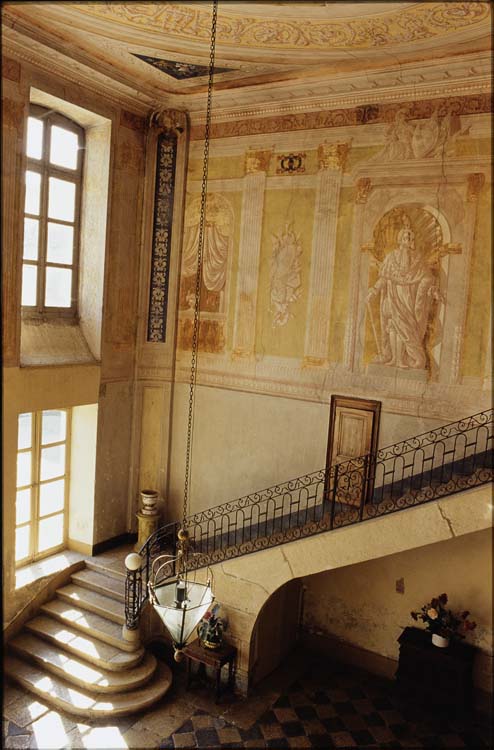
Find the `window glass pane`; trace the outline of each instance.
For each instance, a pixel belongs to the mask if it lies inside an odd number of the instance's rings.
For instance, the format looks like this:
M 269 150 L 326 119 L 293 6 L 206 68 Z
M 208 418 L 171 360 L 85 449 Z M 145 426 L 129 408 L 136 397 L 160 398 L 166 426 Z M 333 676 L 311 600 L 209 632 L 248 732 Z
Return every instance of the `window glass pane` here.
M 22 560 L 29 555 L 30 531 L 30 526 L 24 526 L 16 529 L 15 552 L 15 557 L 16 561 Z
M 54 164 L 72 169 L 77 169 L 78 139 L 77 134 L 57 126 L 52 126 L 51 131 L 50 162 Z
M 42 437 L 41 441 L 43 445 L 51 443 L 58 442 L 65 440 L 66 434 L 66 412 L 59 410 L 42 411 Z
M 64 509 L 64 494 L 65 480 L 60 480 L 40 485 L 40 516 L 48 515 Z
M 47 260 L 51 262 L 67 264 L 72 264 L 73 244 L 73 239 L 74 231 L 73 227 L 52 223 L 48 223 L 47 246 Z
M 36 266 L 28 264 L 23 264 L 22 273 L 22 297 L 21 302 L 22 306 L 32 306 L 36 305 L 37 268 Z
M 24 221 L 24 236 L 23 255 L 24 259 L 37 260 L 38 254 L 39 221 L 35 219 L 26 218 Z
M 29 213 L 39 215 L 40 199 L 40 194 L 41 176 L 39 173 L 31 171 L 26 171 L 26 181 L 25 204 L 25 213 Z
M 71 307 L 72 271 L 68 269 L 46 267 L 46 274 L 45 297 L 45 306 L 52 307 Z
M 49 177 L 49 191 L 48 214 L 49 218 L 58 219 L 64 221 L 73 221 L 75 214 L 75 183 L 53 177 Z
M 65 473 L 65 445 L 61 445 L 41 449 L 41 480 L 49 479 L 61 476 Z
M 38 547 L 38 551 L 42 552 L 52 547 L 57 546 L 63 543 L 64 514 L 59 515 L 44 519 L 39 521 Z
M 30 521 L 31 515 L 31 489 L 26 489 L 17 492 L 16 497 L 16 524 L 18 525 Z
M 32 435 L 32 413 L 24 413 L 19 415 L 18 420 L 18 450 L 29 448 L 31 447 Z
M 43 121 L 40 120 L 33 117 L 28 117 L 27 140 L 27 156 L 36 159 L 41 159 L 42 155 L 43 127 Z
M 27 451 L 25 452 L 17 454 L 17 481 L 16 486 L 20 487 L 28 485 L 31 483 L 31 451 Z

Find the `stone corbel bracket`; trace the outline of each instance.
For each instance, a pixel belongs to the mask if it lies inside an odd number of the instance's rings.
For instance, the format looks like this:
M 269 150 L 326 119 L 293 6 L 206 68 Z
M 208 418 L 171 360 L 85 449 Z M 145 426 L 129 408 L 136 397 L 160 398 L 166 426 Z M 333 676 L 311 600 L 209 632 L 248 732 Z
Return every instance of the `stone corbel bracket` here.
M 160 128 L 166 132 L 171 132 L 177 135 L 180 135 L 188 130 L 188 115 L 185 111 L 162 108 L 157 108 L 159 109 L 152 110 L 148 117 L 148 122 L 150 127 Z

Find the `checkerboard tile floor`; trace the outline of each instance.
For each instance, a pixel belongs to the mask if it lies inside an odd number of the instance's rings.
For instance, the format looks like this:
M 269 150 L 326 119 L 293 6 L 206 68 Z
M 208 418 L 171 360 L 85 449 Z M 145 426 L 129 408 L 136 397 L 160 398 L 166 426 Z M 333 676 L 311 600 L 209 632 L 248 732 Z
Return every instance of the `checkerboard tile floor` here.
M 220 717 L 199 709 L 173 733 L 160 742 L 160 750 L 203 748 L 214 750 L 225 748 L 402 748 L 413 750 L 423 748 L 492 748 L 487 727 L 474 719 L 442 714 L 427 708 L 414 705 L 398 694 L 394 683 L 374 676 L 352 667 L 325 663 L 324 669 L 315 667 L 285 690 L 248 730 L 228 722 L 228 712 Z

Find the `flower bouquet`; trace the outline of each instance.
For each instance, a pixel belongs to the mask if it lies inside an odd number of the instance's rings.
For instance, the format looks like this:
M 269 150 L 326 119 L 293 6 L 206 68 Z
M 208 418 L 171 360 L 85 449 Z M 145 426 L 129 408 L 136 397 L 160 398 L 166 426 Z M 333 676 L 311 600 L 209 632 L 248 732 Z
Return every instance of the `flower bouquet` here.
M 215 603 L 213 607 L 207 611 L 197 626 L 197 631 L 201 645 L 206 648 L 216 649 L 221 646 L 223 638 L 223 633 L 227 630 L 228 622 L 225 616 L 220 614 L 220 603 Z
M 426 604 L 418 612 L 412 611 L 410 616 L 416 621 L 421 620 L 425 623 L 426 627 L 432 634 L 432 639 L 434 644 L 444 646 L 448 644 L 450 638 L 465 638 L 466 633 L 475 629 L 476 623 L 467 619 L 470 614 L 469 611 L 464 611 L 458 614 L 454 614 L 451 610 L 446 608 L 448 601 L 447 594 L 443 593 Z M 445 639 L 446 643 L 440 640 Z

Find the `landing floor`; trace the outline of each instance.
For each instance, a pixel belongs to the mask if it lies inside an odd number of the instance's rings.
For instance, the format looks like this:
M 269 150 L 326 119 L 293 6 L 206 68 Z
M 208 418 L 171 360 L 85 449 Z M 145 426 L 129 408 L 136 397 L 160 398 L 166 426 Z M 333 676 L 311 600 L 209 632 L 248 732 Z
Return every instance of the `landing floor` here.
M 38 748 L 42 750 L 61 748 L 133 749 L 217 748 L 356 748 L 476 748 L 491 747 L 487 726 L 476 720 L 465 721 L 453 715 L 442 717 L 433 712 L 412 707 L 396 696 L 393 683 L 357 669 L 314 658 L 299 650 L 294 652 L 284 665 L 263 682 L 248 700 L 224 697 L 216 706 L 207 687 L 197 687 L 185 692 L 184 665 L 175 666 L 176 674 L 171 691 L 161 702 L 144 713 L 113 721 L 83 722 L 48 707 L 17 687 L 7 684 L 4 694 L 3 716 L 4 748 Z

